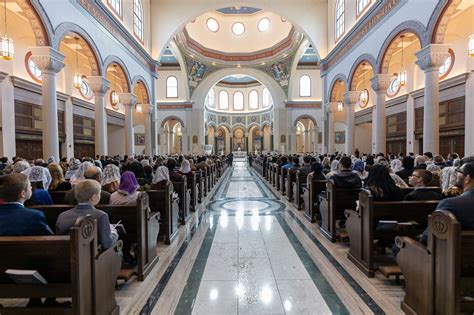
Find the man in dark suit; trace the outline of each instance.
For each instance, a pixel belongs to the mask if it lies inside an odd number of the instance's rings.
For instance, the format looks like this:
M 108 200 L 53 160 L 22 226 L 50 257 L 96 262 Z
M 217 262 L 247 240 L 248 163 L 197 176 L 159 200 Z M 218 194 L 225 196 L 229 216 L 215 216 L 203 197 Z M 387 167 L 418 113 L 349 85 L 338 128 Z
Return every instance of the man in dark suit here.
M 98 240 L 103 249 L 110 248 L 118 239 L 117 231 L 111 227 L 108 214 L 103 211 L 96 209 L 94 206 L 98 204 L 100 200 L 101 184 L 94 180 L 87 180 L 77 183 L 74 190 L 75 198 L 78 202 L 78 205 L 74 208 L 60 214 L 56 223 L 56 230 L 57 234 L 65 235 L 74 224 L 78 218 L 88 215 L 97 220 L 98 234 Z
M 405 200 L 441 200 L 441 195 L 435 191 L 431 189 L 426 189 L 426 186 L 431 182 L 433 177 L 431 172 L 426 170 L 415 170 L 409 178 L 409 184 L 416 189 L 405 196 Z
M 402 163 L 403 169 L 395 173 L 399 176 L 404 180 L 407 180 L 412 173 L 413 173 L 414 167 L 414 159 L 410 156 L 406 156 L 402 159 Z
M 456 171 L 457 178 L 455 186 L 463 188 L 463 192 L 460 196 L 448 198 L 440 201 L 436 209 L 437 210 L 447 210 L 453 213 L 457 219 L 461 224 L 463 229 L 474 229 L 474 162 L 470 161 L 461 165 Z M 422 236 L 421 242 L 427 245 L 427 231 L 426 229 Z
M 24 207 L 24 202 L 30 198 L 32 194 L 31 185 L 26 176 L 19 173 L 0 177 L 0 197 L 4 202 L 0 207 L 0 236 L 33 236 L 52 235 L 53 233 L 46 223 L 44 214 L 40 211 L 29 209 Z
M 304 163 L 299 169 L 300 175 L 303 176 L 307 176 L 310 172 L 311 174 L 311 156 L 307 156 L 309 155 L 305 156 L 304 155 L 303 162 Z
M 84 176 L 87 180 L 88 179 L 94 180 L 100 183 L 102 175 L 102 172 L 100 168 L 96 166 L 92 166 L 94 167 L 90 167 L 85 171 Z M 67 192 L 66 191 L 65 198 L 65 202 L 68 204 L 73 205 L 77 204 L 77 201 L 75 197 L 75 186 L 72 186 L 74 187 Z M 101 190 L 100 195 L 100 199 L 99 204 L 108 204 L 110 199 L 110 195 L 111 194 L 106 191 Z
M 358 174 L 352 172 L 351 167 L 352 163 L 350 157 L 345 156 L 340 159 L 341 170 L 336 174 L 335 174 L 330 177 L 334 182 L 335 186 L 338 188 L 362 188 L 362 182 Z

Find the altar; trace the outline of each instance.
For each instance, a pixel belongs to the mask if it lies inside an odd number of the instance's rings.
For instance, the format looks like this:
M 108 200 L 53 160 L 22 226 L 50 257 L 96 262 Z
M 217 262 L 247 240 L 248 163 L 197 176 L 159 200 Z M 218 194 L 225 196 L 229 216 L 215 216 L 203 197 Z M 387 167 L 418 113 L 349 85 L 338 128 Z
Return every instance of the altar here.
M 233 154 L 234 160 L 237 159 L 246 159 L 247 157 L 247 151 L 234 151 L 232 152 Z

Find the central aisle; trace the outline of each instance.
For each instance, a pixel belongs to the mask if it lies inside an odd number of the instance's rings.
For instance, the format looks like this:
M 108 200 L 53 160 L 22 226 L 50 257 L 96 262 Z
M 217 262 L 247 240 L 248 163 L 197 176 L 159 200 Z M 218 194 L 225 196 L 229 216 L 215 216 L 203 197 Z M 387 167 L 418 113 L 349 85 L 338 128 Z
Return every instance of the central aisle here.
M 176 314 L 251 314 L 348 314 L 345 307 L 314 263 L 280 213 L 285 210 L 285 206 L 248 166 L 245 162 L 235 162 L 233 168 L 229 171 L 207 207 L 209 226 L 202 244 L 176 309 Z

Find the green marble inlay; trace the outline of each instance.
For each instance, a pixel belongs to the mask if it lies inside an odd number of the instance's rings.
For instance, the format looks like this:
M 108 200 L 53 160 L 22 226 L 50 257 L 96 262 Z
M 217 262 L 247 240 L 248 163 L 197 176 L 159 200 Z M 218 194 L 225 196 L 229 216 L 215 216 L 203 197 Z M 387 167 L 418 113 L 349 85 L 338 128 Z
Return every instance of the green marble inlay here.
M 291 229 L 283 217 L 277 213 L 276 217 L 281 226 L 293 247 L 319 291 L 328 306 L 333 314 L 342 315 L 349 314 L 349 313 L 345 306 L 320 271 L 297 237 Z
M 175 311 L 175 314 L 183 315 L 186 314 L 191 314 L 198 291 L 204 272 L 207 261 L 216 231 L 218 225 L 219 215 L 213 215 L 212 219 L 213 221 L 213 226 L 210 225 L 202 244 L 197 257 L 194 263 L 186 284 L 181 295 L 179 302 Z

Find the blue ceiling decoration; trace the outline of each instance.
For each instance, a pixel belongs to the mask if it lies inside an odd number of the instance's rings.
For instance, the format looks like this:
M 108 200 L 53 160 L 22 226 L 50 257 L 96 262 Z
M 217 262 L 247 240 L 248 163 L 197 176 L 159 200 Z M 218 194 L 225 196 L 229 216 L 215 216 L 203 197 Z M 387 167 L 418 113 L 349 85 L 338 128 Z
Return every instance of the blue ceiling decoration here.
M 258 82 L 255 78 L 248 76 L 228 76 L 221 80 L 219 83 L 230 84 L 245 84 L 258 83 Z
M 177 65 L 179 65 L 178 61 L 169 47 L 167 47 L 163 53 L 159 61 L 162 66 Z
M 232 6 L 234 7 L 230 7 L 222 8 L 215 11 L 217 11 L 224 14 L 252 14 L 262 10 L 260 9 L 251 7 L 241 6 Z
M 306 50 L 302 57 L 301 58 L 298 63 L 298 65 L 318 65 L 320 61 L 314 48 L 313 48 L 311 44 Z

